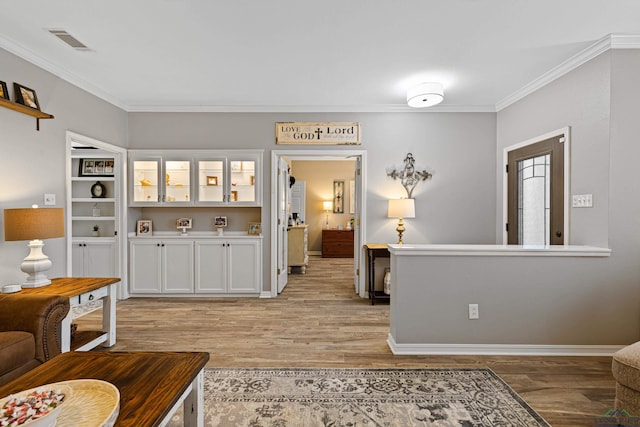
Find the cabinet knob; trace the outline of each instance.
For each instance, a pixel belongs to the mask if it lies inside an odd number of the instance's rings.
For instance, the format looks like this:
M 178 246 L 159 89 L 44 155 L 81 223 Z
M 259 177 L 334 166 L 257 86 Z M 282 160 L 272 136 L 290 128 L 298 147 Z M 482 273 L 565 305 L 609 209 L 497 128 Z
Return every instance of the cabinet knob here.
M 160 245 L 163 247 L 166 245 L 164 243 Z
M 158 247 L 160 247 L 160 244 L 158 243 L 155 245 Z

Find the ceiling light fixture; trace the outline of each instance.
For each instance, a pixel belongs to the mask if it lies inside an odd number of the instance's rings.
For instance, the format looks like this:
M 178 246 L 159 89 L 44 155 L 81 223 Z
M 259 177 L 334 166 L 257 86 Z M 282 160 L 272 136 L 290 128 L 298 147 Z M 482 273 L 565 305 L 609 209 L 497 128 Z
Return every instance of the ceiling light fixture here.
M 407 90 L 407 102 L 409 106 L 416 108 L 422 108 L 436 105 L 443 101 L 443 87 L 441 83 L 433 82 L 424 82 Z

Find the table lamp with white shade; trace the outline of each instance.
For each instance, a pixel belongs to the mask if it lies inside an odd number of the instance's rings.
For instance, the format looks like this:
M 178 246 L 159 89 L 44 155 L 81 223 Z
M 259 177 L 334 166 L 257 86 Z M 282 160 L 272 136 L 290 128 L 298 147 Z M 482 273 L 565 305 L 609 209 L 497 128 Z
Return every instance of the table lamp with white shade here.
M 30 253 L 21 264 L 21 270 L 28 274 L 26 282 L 20 285 L 24 288 L 32 288 L 44 286 L 52 283 L 44 273 L 52 266 L 52 262 L 42 251 L 44 244 L 43 239 L 64 237 L 64 208 L 39 208 L 35 204 L 33 208 L 4 209 L 4 241 L 14 241 L 29 240 Z
M 398 225 L 396 229 L 399 237 L 397 244 L 403 244 L 402 237 L 405 230 L 403 222 L 403 218 L 415 218 L 415 206 L 414 199 L 390 199 L 388 202 L 388 218 L 398 218 Z

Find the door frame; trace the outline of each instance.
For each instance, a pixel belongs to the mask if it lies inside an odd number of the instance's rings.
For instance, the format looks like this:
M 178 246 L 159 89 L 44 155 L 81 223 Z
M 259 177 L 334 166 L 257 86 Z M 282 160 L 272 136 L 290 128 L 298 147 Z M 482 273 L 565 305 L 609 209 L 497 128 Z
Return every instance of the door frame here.
M 66 262 L 67 275 L 72 276 L 72 258 L 71 254 L 72 248 L 71 223 L 72 203 L 71 199 L 72 189 L 72 160 L 71 155 L 73 143 L 78 143 L 100 149 L 117 155 L 119 159 L 114 170 L 115 181 L 118 186 L 118 202 L 120 219 L 115 226 L 118 232 L 118 254 L 117 258 L 120 281 L 117 294 L 118 299 L 129 299 L 128 274 L 128 263 L 127 202 L 127 167 L 128 153 L 127 149 L 117 146 L 80 134 L 66 130 L 66 150 L 65 154 L 66 162 L 66 193 L 65 197 L 66 215 L 66 227 L 67 231 L 66 244 L 67 264 Z
M 502 227 L 502 244 L 508 245 L 508 233 L 505 226 L 508 222 L 508 175 L 506 169 L 508 162 L 508 152 L 555 137 L 564 136 L 564 198 L 563 202 L 564 218 L 564 240 L 563 245 L 570 245 L 570 193 L 571 195 L 570 186 L 570 127 L 568 126 L 530 139 L 504 148 L 503 153 L 502 172 L 503 176 L 502 180 L 503 186 L 503 211 L 501 227 Z
M 366 290 L 363 272 L 365 271 L 363 266 L 364 254 L 363 246 L 366 234 L 366 183 L 366 150 L 314 150 L 300 149 L 298 150 L 273 150 L 271 162 L 271 236 L 276 236 L 277 230 L 277 171 L 279 160 L 284 157 L 290 160 L 308 160 L 312 161 L 333 160 L 342 160 L 352 157 L 360 157 L 361 161 L 361 169 L 360 174 L 362 186 L 362 191 L 357 195 L 360 207 L 362 206 L 359 216 L 361 218 L 360 225 L 359 241 L 354 241 L 354 249 L 359 250 L 359 266 L 354 266 L 361 273 L 357 276 L 354 275 L 358 291 L 358 295 L 363 298 L 366 298 Z M 271 260 L 270 265 L 271 275 L 271 297 L 277 297 L 277 272 L 276 268 L 277 262 L 277 238 L 271 238 Z

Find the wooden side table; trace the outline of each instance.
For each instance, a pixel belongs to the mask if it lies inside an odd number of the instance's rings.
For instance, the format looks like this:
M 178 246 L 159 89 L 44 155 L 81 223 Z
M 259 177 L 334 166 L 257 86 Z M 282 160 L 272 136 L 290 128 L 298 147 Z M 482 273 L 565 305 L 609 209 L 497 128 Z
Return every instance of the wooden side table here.
M 50 285 L 37 288 L 30 288 L 22 289 L 19 293 L 32 294 L 59 295 L 69 298 L 71 308 L 84 305 L 88 303 L 99 299 L 103 299 L 103 331 L 83 331 L 77 332 L 72 343 L 71 334 L 72 311 L 70 310 L 66 318 L 61 323 L 61 346 L 62 352 L 67 352 L 72 349 L 76 351 L 88 351 L 102 343 L 104 347 L 112 347 L 116 341 L 116 303 L 117 283 L 121 282 L 119 278 L 55 278 Z
M 367 253 L 367 269 L 369 296 L 372 305 L 375 305 L 375 300 L 390 301 L 390 295 L 385 294 L 383 291 L 375 291 L 375 261 L 376 257 L 384 257 L 389 258 L 390 254 L 388 250 L 387 244 L 365 244 L 364 247 Z

